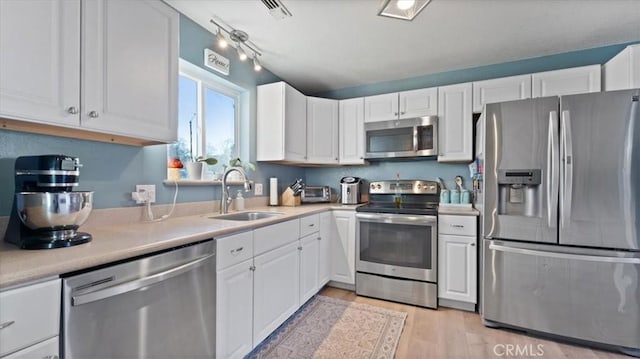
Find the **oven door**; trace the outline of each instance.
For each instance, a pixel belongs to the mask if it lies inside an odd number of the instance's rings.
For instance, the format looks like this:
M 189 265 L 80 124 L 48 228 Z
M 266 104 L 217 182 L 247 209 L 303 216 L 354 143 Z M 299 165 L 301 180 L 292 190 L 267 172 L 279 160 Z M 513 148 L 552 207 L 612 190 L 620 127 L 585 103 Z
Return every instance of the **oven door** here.
M 356 268 L 358 272 L 363 272 L 433 282 L 437 282 L 437 217 L 428 215 L 390 214 L 374 213 L 357 213 L 356 238 Z

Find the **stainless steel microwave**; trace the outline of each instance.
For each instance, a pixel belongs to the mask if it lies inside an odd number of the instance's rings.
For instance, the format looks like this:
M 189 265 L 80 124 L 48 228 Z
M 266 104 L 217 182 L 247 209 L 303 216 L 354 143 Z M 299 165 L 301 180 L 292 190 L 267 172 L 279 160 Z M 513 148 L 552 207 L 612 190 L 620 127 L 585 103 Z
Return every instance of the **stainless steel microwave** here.
M 372 159 L 438 156 L 438 142 L 437 138 L 438 130 L 438 120 L 437 116 L 426 116 L 424 117 L 386 121 L 364 123 L 366 145 L 365 154 L 365 158 Z
M 305 186 L 301 194 L 301 201 L 304 203 L 327 203 L 331 201 L 331 188 L 328 186 Z

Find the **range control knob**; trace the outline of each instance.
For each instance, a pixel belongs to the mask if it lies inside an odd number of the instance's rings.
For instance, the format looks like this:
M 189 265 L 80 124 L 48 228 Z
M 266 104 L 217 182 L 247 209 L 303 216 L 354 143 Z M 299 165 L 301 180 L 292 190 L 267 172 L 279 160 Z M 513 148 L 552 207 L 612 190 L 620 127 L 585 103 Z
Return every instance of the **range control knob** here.
M 417 189 L 420 190 L 422 186 L 421 185 L 419 182 L 416 186 Z
M 372 184 L 370 185 L 371 189 L 375 189 L 375 184 Z
M 378 183 L 376 187 L 378 188 L 376 189 L 381 189 L 381 185 L 379 184 Z

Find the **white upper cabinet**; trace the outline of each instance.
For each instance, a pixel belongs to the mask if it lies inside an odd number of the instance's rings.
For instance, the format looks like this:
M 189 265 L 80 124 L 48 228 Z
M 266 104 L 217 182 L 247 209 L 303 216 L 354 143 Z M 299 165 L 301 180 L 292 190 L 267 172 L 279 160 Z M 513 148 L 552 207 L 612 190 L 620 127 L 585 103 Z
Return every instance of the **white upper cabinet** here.
M 484 104 L 493 103 L 531 98 L 531 75 L 521 75 L 481 81 L 473 82 L 473 112 L 482 112 Z
M 0 92 L 0 116 L 12 119 L 71 127 L 98 133 L 113 134 L 141 140 L 140 143 L 163 143 L 175 141 L 177 134 L 177 87 L 179 44 L 179 14 L 163 2 L 154 0 L 136 1 L 90 1 L 71 0 L 67 1 L 0 1 L 0 77 L 2 81 Z
M 428 88 L 426 89 L 422 89 L 400 92 L 399 95 L 399 119 L 436 115 L 437 115 L 438 97 L 438 92 L 437 88 Z
M 338 149 L 338 143 L 339 137 L 338 132 L 338 101 L 336 100 L 312 97 L 307 97 L 307 162 L 317 164 L 337 164 L 339 160 Z
M 0 3 L 0 117 L 44 123 L 78 126 L 80 115 L 80 1 L 37 1 L 3 0 Z
M 306 152 L 307 115 L 306 106 L 306 96 L 284 82 L 271 83 L 257 87 L 257 161 L 305 162 Z
M 472 160 L 473 151 L 473 141 L 472 137 L 473 133 L 472 106 L 472 83 L 463 83 L 454 85 L 438 87 L 438 162 L 463 162 Z
M 586 66 L 536 73 L 532 75 L 532 98 L 551 96 L 569 95 L 592 92 L 599 92 L 601 89 L 601 65 Z
M 429 88 L 379 95 L 365 97 L 365 122 L 372 122 L 385 121 L 433 115 L 437 114 L 438 95 L 437 88 Z
M 603 72 L 604 90 L 607 91 L 640 88 L 640 44 L 628 46 L 622 51 L 606 63 L 603 67 Z
M 179 14 L 161 1 L 117 1 L 83 1 L 82 71 L 81 126 L 109 133 L 153 139 L 168 142 L 175 140 L 177 135 L 177 94 L 179 39 Z
M 386 94 L 364 97 L 365 113 L 364 122 L 370 122 L 385 121 L 397 119 L 399 110 L 398 97 L 398 93 L 393 93 L 389 94 Z
M 355 98 L 353 99 L 343 100 L 339 101 L 339 164 L 364 164 L 365 139 L 364 128 L 364 98 Z

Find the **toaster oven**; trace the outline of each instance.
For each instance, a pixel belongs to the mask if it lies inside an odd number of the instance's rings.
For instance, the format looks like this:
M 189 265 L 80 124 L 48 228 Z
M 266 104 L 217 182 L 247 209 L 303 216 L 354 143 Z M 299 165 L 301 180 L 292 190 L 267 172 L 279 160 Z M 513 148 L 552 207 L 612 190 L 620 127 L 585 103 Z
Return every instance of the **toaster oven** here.
M 329 203 L 331 200 L 331 188 L 328 186 L 305 186 L 301 194 L 301 201 L 304 203 Z

